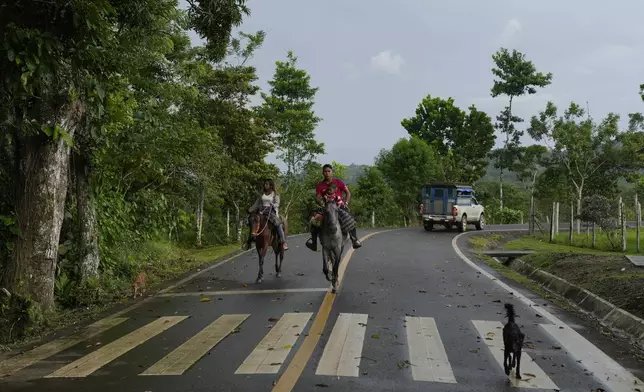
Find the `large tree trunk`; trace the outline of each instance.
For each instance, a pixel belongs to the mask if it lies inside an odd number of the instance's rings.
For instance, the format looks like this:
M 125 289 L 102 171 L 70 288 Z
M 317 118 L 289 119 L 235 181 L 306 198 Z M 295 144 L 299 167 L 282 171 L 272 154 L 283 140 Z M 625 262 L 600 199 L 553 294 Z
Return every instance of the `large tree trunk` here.
M 89 167 L 82 151 L 81 154 L 74 157 L 75 174 L 76 184 L 76 195 L 80 234 L 79 238 L 81 267 L 81 278 L 84 282 L 88 279 L 97 277 L 100 261 L 100 257 L 98 243 L 98 227 L 95 201 L 89 185 Z
M 2 283 L 10 292 L 29 297 L 40 310 L 45 312 L 54 309 L 54 291 L 55 275 L 61 226 L 63 221 L 65 201 L 68 179 L 70 146 L 61 139 L 54 141 L 41 134 L 27 137 L 21 143 L 19 162 L 20 175 L 17 182 L 16 197 L 16 211 L 20 234 L 14 240 L 14 250 L 6 265 Z M 58 109 L 54 124 L 59 124 L 72 138 L 79 125 L 83 114 L 83 107 L 79 101 Z

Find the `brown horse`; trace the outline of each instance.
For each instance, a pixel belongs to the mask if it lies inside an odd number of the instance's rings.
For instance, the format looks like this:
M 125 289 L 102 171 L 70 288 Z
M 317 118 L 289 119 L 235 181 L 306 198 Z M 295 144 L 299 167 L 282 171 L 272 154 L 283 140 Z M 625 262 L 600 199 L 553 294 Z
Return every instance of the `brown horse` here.
M 278 234 L 275 227 L 270 221 L 268 215 L 261 213 L 251 213 L 250 220 L 252 231 L 252 235 L 255 240 L 256 248 L 259 260 L 259 272 L 255 283 L 261 283 L 263 280 L 263 269 L 264 261 L 269 245 L 271 246 L 275 255 L 275 270 L 277 278 L 281 277 L 283 258 L 284 260 L 284 250 Z M 284 220 L 284 234 L 287 235 L 287 222 Z

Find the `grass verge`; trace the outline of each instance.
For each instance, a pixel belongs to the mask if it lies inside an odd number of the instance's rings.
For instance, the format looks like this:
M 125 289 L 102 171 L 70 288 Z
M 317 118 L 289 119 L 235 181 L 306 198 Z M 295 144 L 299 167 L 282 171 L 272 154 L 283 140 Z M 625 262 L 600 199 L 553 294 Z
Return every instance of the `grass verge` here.
M 582 231 L 581 235 L 574 232 L 572 245 L 569 242 L 569 233 L 560 233 L 555 235 L 553 243 L 549 243 L 549 234 L 537 235 L 527 238 L 540 240 L 542 243 L 547 244 L 552 247 L 563 247 L 572 251 L 585 253 L 589 252 L 596 253 L 625 253 L 621 251 L 621 233 L 615 232 L 610 241 L 607 233 L 598 231 L 596 234 L 596 244 L 593 248 L 592 241 L 592 234 L 586 231 Z M 636 230 L 631 229 L 627 229 L 626 234 L 626 253 L 631 254 L 637 254 L 637 239 Z M 642 253 L 642 248 L 639 252 Z M 520 244 L 522 241 L 518 241 Z
M 564 300 L 546 290 L 539 285 L 520 273 L 503 264 L 498 262 L 489 256 L 477 252 L 476 256 L 487 264 L 493 269 L 504 276 L 538 294 L 543 298 L 552 302 L 564 309 L 572 310 L 572 307 Z M 507 237 L 500 234 L 473 236 L 468 239 L 468 243 L 472 250 L 477 251 L 492 249 Z
M 583 287 L 627 311 L 642 318 L 644 302 L 644 269 L 633 266 L 623 255 L 613 253 L 577 248 L 565 245 L 544 243 L 535 238 L 528 237 L 504 236 L 495 235 L 488 239 L 483 236 L 471 237 L 469 244 L 473 250 L 492 249 L 500 244 L 505 244 L 505 249 L 520 250 L 535 250 L 540 252 L 520 258 L 525 262 L 579 286 Z M 621 341 L 628 352 L 641 363 L 644 363 L 644 353 L 630 343 L 630 338 L 609 328 L 604 327 L 599 321 L 581 311 L 561 297 L 550 292 L 520 273 L 488 256 L 478 254 L 477 257 L 499 273 L 532 291 L 563 309 L 568 311 L 589 322 L 598 332 L 614 341 Z
M 57 303 L 57 311 L 47 317 L 46 321 L 36 329 L 30 329 L 22 336 L 13 336 L 8 332 L 12 330 L 10 324 L 3 324 L 0 319 L 0 325 L 4 325 L 8 328 L 2 328 L 2 337 L 0 337 L 0 351 L 7 351 L 12 348 L 36 341 L 52 331 L 80 323 L 88 319 L 94 318 L 115 305 L 133 302 L 131 288 L 132 276 L 143 270 L 146 274 L 146 283 L 149 293 L 161 283 L 181 276 L 206 264 L 230 254 L 240 249 L 238 244 L 205 247 L 200 249 L 185 249 L 166 242 L 150 242 L 144 244 L 137 250 L 135 260 L 127 267 L 129 274 L 122 270 L 117 274 L 104 272 L 100 278 L 84 286 L 76 286 L 69 282 L 69 288 L 59 284 L 56 291 Z
M 502 245 L 505 250 L 534 250 L 539 252 L 520 259 L 536 268 L 541 269 L 589 291 L 605 299 L 615 305 L 639 317 L 644 319 L 644 268 L 635 266 L 621 252 L 612 252 L 553 243 L 546 241 L 539 237 L 524 236 L 519 238 L 509 240 Z M 504 240 L 494 236 L 489 238 L 473 238 L 470 242 L 470 246 L 474 249 L 479 249 L 483 246 L 499 245 Z M 509 268 L 491 259 L 487 262 L 495 269 L 502 268 L 513 271 Z

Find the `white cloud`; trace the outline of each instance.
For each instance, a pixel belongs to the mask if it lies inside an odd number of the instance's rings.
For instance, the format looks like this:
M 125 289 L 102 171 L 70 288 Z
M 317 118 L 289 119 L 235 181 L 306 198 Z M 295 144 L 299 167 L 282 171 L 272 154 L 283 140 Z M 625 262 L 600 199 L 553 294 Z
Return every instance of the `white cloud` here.
M 518 20 L 513 18 L 508 21 L 501 35 L 501 40 L 503 45 L 509 44 L 516 34 L 522 30 L 522 24 Z
M 383 71 L 392 74 L 399 74 L 401 71 L 401 67 L 404 65 L 405 61 L 400 55 L 396 54 L 392 54 L 388 49 L 387 51 L 383 51 L 376 55 L 371 58 L 371 66 L 375 69 Z

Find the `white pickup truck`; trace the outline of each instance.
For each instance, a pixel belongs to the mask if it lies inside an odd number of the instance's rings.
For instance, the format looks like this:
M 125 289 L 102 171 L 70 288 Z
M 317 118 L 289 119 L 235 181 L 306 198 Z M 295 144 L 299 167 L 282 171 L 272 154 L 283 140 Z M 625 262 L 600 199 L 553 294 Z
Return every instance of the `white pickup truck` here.
M 420 206 L 420 213 L 422 217 L 425 230 L 432 231 L 435 224 L 441 224 L 447 229 L 451 229 L 455 224 L 460 232 L 466 232 L 468 224 L 473 224 L 479 230 L 483 230 L 485 223 L 485 214 L 484 207 L 476 200 L 472 187 L 468 185 L 452 184 L 428 184 L 423 187 L 421 191 L 422 204 Z

